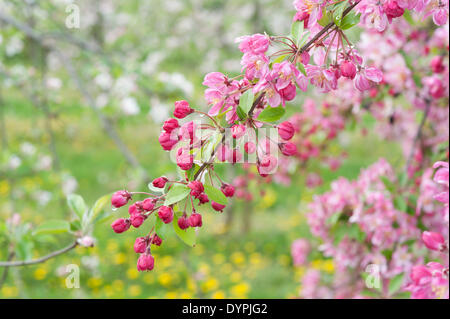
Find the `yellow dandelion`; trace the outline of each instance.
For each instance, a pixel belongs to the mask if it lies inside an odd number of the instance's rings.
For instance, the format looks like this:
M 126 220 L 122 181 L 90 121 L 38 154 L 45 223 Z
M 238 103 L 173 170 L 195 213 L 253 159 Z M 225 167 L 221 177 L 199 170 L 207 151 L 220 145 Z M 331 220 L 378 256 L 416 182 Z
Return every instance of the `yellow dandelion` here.
M 225 299 L 225 295 L 224 292 L 219 290 L 219 291 L 214 292 L 211 297 L 213 299 Z
M 41 280 L 45 279 L 45 278 L 47 274 L 47 270 L 43 268 L 39 268 L 35 270 L 34 274 L 34 278 L 37 280 Z
M 169 273 L 164 273 L 160 275 L 159 274 L 158 281 L 162 286 L 169 286 L 171 284 L 172 280 L 172 275 Z
M 6 298 L 10 298 L 17 297 L 18 295 L 18 291 L 17 287 L 11 286 L 4 286 L 1 291 L 3 296 Z
M 114 280 L 112 283 L 112 285 L 115 291 L 119 292 L 123 290 L 124 288 L 124 284 L 122 280 Z
M 241 283 L 232 287 L 231 290 L 232 293 L 237 296 L 240 297 L 244 298 L 248 292 L 250 288 L 248 284 L 244 282 L 242 283 Z
M 233 282 L 239 282 L 242 278 L 241 274 L 238 272 L 233 272 L 230 277 L 230 280 Z
M 180 294 L 180 299 L 193 299 L 193 295 L 191 293 L 187 292 L 184 292 Z
M 126 273 L 128 278 L 133 280 L 138 278 L 139 277 L 139 273 L 136 268 L 129 268 Z
M 335 268 L 334 265 L 333 261 L 331 260 L 328 260 L 324 261 L 322 269 L 326 272 L 330 273 L 334 273 Z
M 169 291 L 171 292 L 167 292 L 165 295 L 165 298 L 168 299 L 177 299 L 177 292 L 173 291 Z
M 231 255 L 231 261 L 237 265 L 242 265 L 245 261 L 245 257 L 243 253 L 241 252 L 236 252 Z
M 118 244 L 116 244 L 118 243 L 112 240 L 109 240 L 107 244 L 106 250 L 111 253 L 115 253 L 119 248 Z
M 207 292 L 210 291 L 215 290 L 219 287 L 219 283 L 217 279 L 213 278 L 210 278 L 201 285 L 201 288 L 203 292 Z
M 87 282 L 88 287 L 92 289 L 98 288 L 103 282 L 104 281 L 100 278 L 96 277 L 91 277 L 93 278 L 89 278 Z
M 117 253 L 114 257 L 114 263 L 117 264 L 122 264 L 126 262 L 126 255 L 123 253 Z
M 141 294 L 142 290 L 140 286 L 138 285 L 131 285 L 128 290 L 129 295 L 133 297 L 135 297 Z

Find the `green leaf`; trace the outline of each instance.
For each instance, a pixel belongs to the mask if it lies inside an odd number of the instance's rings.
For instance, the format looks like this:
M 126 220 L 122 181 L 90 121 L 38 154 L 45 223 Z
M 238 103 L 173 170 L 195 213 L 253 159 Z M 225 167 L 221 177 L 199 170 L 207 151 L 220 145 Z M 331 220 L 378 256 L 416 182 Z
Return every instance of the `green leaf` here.
M 394 207 L 398 210 L 402 212 L 407 212 L 407 203 L 404 198 L 400 197 L 395 197 L 393 201 L 394 205 Z
M 209 199 L 213 201 L 222 205 L 227 205 L 227 199 L 225 195 L 219 190 L 212 186 L 208 185 L 204 185 L 205 191 L 205 192 L 208 196 Z
M 346 30 L 356 25 L 360 22 L 360 18 L 361 14 L 357 14 L 354 12 L 350 12 L 341 20 L 340 27 L 341 30 Z
M 282 55 L 278 57 L 275 60 L 274 58 L 273 64 L 280 63 L 284 61 L 289 55 L 290 57 L 290 54 L 285 54 L 283 55 Z
M 246 114 L 239 105 L 236 109 L 236 112 L 240 120 L 244 120 L 246 118 Z
M 332 22 L 332 18 L 330 14 L 328 13 L 330 12 L 324 12 L 321 19 L 318 22 L 318 24 L 324 27 L 330 23 Z
M 46 222 L 45 222 L 37 227 L 35 231 L 34 230 L 33 235 L 44 234 L 55 234 L 68 232 L 70 229 L 70 223 L 64 220 L 50 220 Z
M 67 196 L 67 201 L 68 205 L 73 212 L 77 215 L 81 221 L 84 215 L 87 210 L 87 207 L 85 203 L 83 198 L 79 195 L 75 194 L 71 194 Z
M 292 38 L 293 38 L 295 43 L 298 45 L 302 37 L 304 30 L 304 21 L 300 21 L 296 20 L 292 25 L 291 28 L 291 32 Z
M 285 109 L 281 107 L 274 107 L 276 108 L 270 107 L 268 107 L 262 111 L 258 117 L 257 121 L 266 122 L 274 122 L 280 120 L 285 113 Z
M 299 62 L 298 64 L 297 62 L 297 67 L 306 77 L 307 75 L 305 68 L 303 64 Z
M 90 212 L 89 221 L 90 222 L 94 220 L 105 208 L 105 207 L 110 201 L 111 197 L 112 196 L 108 194 L 99 198 L 95 203 Z
M 345 9 L 347 5 L 347 1 L 343 1 L 333 6 L 333 20 L 337 26 L 340 26 L 342 20 L 342 16 Z
M 30 260 L 32 257 L 32 251 L 34 247 L 34 245 L 32 241 L 28 239 L 22 239 L 17 245 L 15 249 L 16 254 L 18 259 L 23 260 Z
M 394 295 L 401 287 L 403 283 L 405 274 L 400 274 L 396 276 L 389 281 L 389 290 L 388 288 L 389 294 L 390 296 Z
M 249 89 L 240 97 L 239 105 L 243 112 L 247 114 L 251 108 L 253 104 L 254 99 L 254 95 L 253 90 Z
M 164 240 L 167 239 L 170 234 L 171 228 L 172 227 L 168 224 L 165 224 L 161 219 L 156 217 L 155 228 L 155 230 L 156 234 Z
M 186 185 L 178 184 L 174 184 L 167 194 L 166 197 L 164 205 L 167 206 L 174 204 L 178 202 L 187 197 L 190 192 L 190 190 Z
M 338 213 L 335 213 L 330 217 L 327 219 L 327 224 L 331 226 L 335 225 L 339 219 L 341 215 L 341 212 L 336 212 Z
M 380 176 L 381 181 L 382 181 L 386 188 L 390 193 L 394 193 L 395 189 L 396 188 L 394 183 L 385 176 Z
M 191 227 L 185 230 L 180 229 L 178 225 L 178 218 L 179 220 L 178 214 L 175 214 L 173 222 L 172 222 L 175 232 L 180 239 L 189 246 L 195 246 L 196 240 L 196 236 L 195 229 Z

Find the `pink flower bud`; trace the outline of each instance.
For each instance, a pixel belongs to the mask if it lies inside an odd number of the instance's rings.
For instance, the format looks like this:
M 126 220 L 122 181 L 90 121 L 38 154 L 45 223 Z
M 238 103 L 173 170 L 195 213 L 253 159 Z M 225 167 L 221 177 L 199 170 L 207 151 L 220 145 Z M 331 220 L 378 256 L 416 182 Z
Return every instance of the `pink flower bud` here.
M 147 247 L 147 241 L 145 237 L 137 237 L 134 244 L 134 250 L 136 253 L 140 253 L 140 254 L 144 253 Z
M 304 65 L 310 64 L 309 63 L 310 59 L 310 55 L 309 53 L 305 51 L 306 52 L 301 53 L 300 58 L 300 62 Z
M 141 226 L 146 218 L 141 214 L 135 214 L 130 217 L 131 223 L 134 226 L 132 227 L 139 228 Z
M 445 70 L 445 66 L 443 63 L 443 57 L 439 55 L 434 57 L 433 58 L 430 63 L 431 68 L 434 73 L 441 73 Z
M 188 221 L 190 226 L 193 227 L 201 227 L 202 225 L 202 216 L 199 214 L 194 212 L 189 218 Z
M 292 156 L 296 154 L 297 153 L 297 149 L 296 145 L 290 142 L 286 143 L 284 143 L 280 144 L 280 149 L 283 155 L 288 156 Z
M 128 230 L 129 229 L 131 224 L 129 220 L 128 219 L 120 218 L 113 222 L 112 225 L 111 225 L 115 233 L 122 233 Z
M 164 124 L 163 123 L 163 128 L 166 132 L 170 133 L 174 130 L 179 127 L 179 124 L 177 120 L 172 118 L 166 120 Z
M 246 129 L 245 125 L 239 124 L 231 127 L 231 130 L 232 136 L 234 139 L 238 139 L 245 135 Z
M 177 223 L 178 223 L 179 228 L 182 230 L 184 230 L 190 227 L 190 225 L 188 219 L 185 215 L 184 215 L 179 218 Z
M 158 211 L 158 215 L 164 223 L 168 224 L 169 223 L 173 220 L 173 210 L 171 207 L 165 206 L 161 206 Z
M 190 108 L 188 101 L 182 100 L 180 101 L 175 102 L 175 106 L 174 115 L 176 118 L 181 119 L 185 118 L 185 117 L 193 112 L 194 112 L 194 110 Z
M 142 206 L 143 210 L 148 211 L 152 211 L 154 208 L 155 204 L 155 200 L 152 198 L 147 198 L 142 202 Z
M 137 265 L 138 272 L 139 271 L 151 271 L 154 267 L 154 259 L 152 255 L 148 254 L 141 254 L 141 255 L 138 260 Z
M 82 237 L 77 239 L 77 243 L 81 246 L 86 247 L 93 247 L 95 241 L 93 237 L 89 236 L 84 236 Z
M 354 79 L 356 75 L 356 66 L 351 62 L 347 60 L 347 61 L 342 62 L 340 66 L 340 70 L 342 75 L 343 76 L 350 79 Z
M 162 242 L 162 239 L 155 233 L 152 239 L 152 243 L 151 241 L 152 244 L 157 246 L 161 246 Z
M 214 202 L 215 201 L 211 201 L 211 205 L 214 210 L 219 212 L 223 212 L 223 209 L 227 206 Z
M 278 132 L 280 136 L 283 140 L 289 140 L 293 137 L 295 133 L 295 129 L 292 123 L 288 121 L 285 121 L 278 125 Z
M 223 194 L 227 197 L 233 197 L 235 192 L 235 190 L 233 186 L 229 184 L 224 184 L 221 186 L 221 190 Z
M 116 208 L 119 208 L 127 204 L 128 202 L 132 197 L 130 193 L 124 190 L 123 190 L 115 192 L 112 196 L 111 201 L 112 206 Z
M 440 251 L 444 249 L 445 245 L 445 240 L 443 236 L 441 234 L 433 232 L 425 231 L 422 235 L 422 239 L 427 248 L 431 250 Z
M 414 266 L 412 270 L 410 276 L 411 280 L 417 285 L 419 285 L 429 280 L 432 275 L 430 270 L 427 267 L 423 266 Z
M 152 183 L 153 186 L 157 188 L 164 188 L 166 183 L 167 183 L 168 179 L 165 177 L 161 177 L 154 179 Z
M 399 6 L 396 0 L 389 0 L 384 4 L 383 8 L 386 14 L 389 19 L 396 18 L 402 16 L 404 13 L 404 9 Z
M 162 131 L 159 137 L 159 142 L 163 149 L 167 151 L 169 151 L 178 143 L 178 139 L 171 135 L 173 134 L 171 133 L 163 131 Z
M 251 142 L 248 142 L 244 144 L 244 148 L 245 152 L 249 154 L 253 154 L 256 150 L 256 146 L 255 144 Z
M 193 164 L 193 159 L 194 161 L 193 155 L 180 153 L 182 154 L 177 155 L 177 165 L 183 170 L 188 170 L 192 168 Z
M 199 201 L 199 205 L 205 204 L 205 203 L 209 202 L 209 199 L 207 195 L 205 194 L 207 193 L 203 193 L 198 197 Z
M 280 94 L 283 100 L 290 101 L 291 101 L 296 97 L 297 91 L 297 87 L 292 83 L 289 84 L 289 85 L 279 91 Z
M 193 181 L 189 183 L 188 186 L 191 190 L 190 194 L 195 197 L 197 198 L 204 192 L 204 188 L 203 184 L 199 181 Z

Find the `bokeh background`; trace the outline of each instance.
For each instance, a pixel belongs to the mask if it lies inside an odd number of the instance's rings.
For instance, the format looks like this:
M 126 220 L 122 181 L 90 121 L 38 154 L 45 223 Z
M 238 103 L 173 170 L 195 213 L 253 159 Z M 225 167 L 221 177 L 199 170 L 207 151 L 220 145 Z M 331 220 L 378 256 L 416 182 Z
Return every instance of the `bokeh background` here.
M 170 114 L 174 100 L 185 99 L 204 109 L 202 80 L 205 73 L 215 70 L 236 75 L 240 70 L 240 53 L 234 41 L 238 36 L 264 31 L 270 34 L 288 34 L 293 11 L 292 0 L 164 0 L 88 0 L 66 1 L 0 0 L 0 122 L 1 144 L 0 171 L 0 260 L 38 257 L 70 243 L 70 234 L 32 236 L 29 232 L 48 219 L 70 219 L 71 213 L 64 198 L 71 193 L 81 194 L 90 206 L 100 197 L 118 189 L 145 190 L 148 181 L 163 174 L 176 176 L 175 167 L 157 142 L 161 124 Z M 355 178 L 362 169 L 383 156 L 396 165 L 402 165 L 399 146 L 384 141 L 370 132 L 373 122 L 369 119 L 364 123 L 367 135 L 349 126 L 328 149 L 329 154 L 347 152 L 346 160 L 334 172 L 326 163 L 314 162 L 308 164 L 308 171 L 320 173 L 324 183 L 316 188 L 305 187 L 305 176 L 299 173 L 288 187 L 270 183 L 262 187 L 259 179 L 252 180 L 247 188 L 253 195 L 254 201 L 236 201 L 222 214 L 207 214 L 195 248 L 188 247 L 174 235 L 153 252 L 157 261 L 154 272 L 137 273 L 133 242 L 141 231 L 115 235 L 109 225 L 116 218 L 126 214 L 125 210 L 111 211 L 103 223 L 97 225 L 93 234 L 97 241 L 94 248 L 78 247 L 69 253 L 39 265 L 11 268 L 0 284 L 0 298 L 296 298 L 299 294 L 301 277 L 306 269 L 292 266 L 291 243 L 298 237 L 311 237 L 303 215 L 304 205 L 313 195 L 325 191 L 332 180 L 339 176 Z M 65 288 L 67 264 L 80 265 L 81 282 L 79 290 Z M 335 269 L 333 263 L 313 251 L 311 266 L 331 275 Z M 80 28 L 70 29 L 65 24 L 70 3 L 80 8 Z M 13 238 L 7 237 L 7 221 L 20 216 L 20 225 Z M 241 170 L 237 167 L 221 167 L 230 182 Z M 301 111 L 303 98 L 298 98 L 288 109 L 290 113 Z

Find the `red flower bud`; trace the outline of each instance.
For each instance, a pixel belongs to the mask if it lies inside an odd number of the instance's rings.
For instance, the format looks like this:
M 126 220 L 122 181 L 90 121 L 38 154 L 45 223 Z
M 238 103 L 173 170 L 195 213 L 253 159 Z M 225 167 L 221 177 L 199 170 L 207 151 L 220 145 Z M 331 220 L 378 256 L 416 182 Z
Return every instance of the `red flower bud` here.
M 199 205 L 205 204 L 205 203 L 209 202 L 209 199 L 207 195 L 205 194 L 207 193 L 203 193 L 198 197 L 199 201 Z
M 280 145 L 280 149 L 283 155 L 288 156 L 292 156 L 296 154 L 297 152 L 297 148 L 295 144 L 289 142 L 287 143 L 278 144 Z
M 163 123 L 163 128 L 166 132 L 170 133 L 174 130 L 179 127 L 179 124 L 177 120 L 172 118 L 166 120 L 164 124 Z
M 193 164 L 193 159 L 194 161 L 193 155 L 180 153 L 182 154 L 177 155 L 177 165 L 183 170 L 188 170 L 192 168 Z
M 128 230 L 129 229 L 131 224 L 129 220 L 127 219 L 120 218 L 113 222 L 112 225 L 111 225 L 115 233 L 122 233 Z
M 184 230 L 190 227 L 189 221 L 188 220 L 185 215 L 184 215 L 179 218 L 177 223 L 178 223 L 179 228 L 182 230 Z
M 151 243 L 157 246 L 161 246 L 162 242 L 162 239 L 155 233 L 152 239 L 152 242 Z
M 399 17 L 403 15 L 404 13 L 404 9 L 400 7 L 396 1 L 394 0 L 390 0 L 384 4 L 383 8 L 388 18 L 391 19 Z
M 165 177 L 161 177 L 154 179 L 152 183 L 153 186 L 157 188 L 164 188 L 166 183 L 167 183 L 168 179 Z
M 175 102 L 175 106 L 174 115 L 176 118 L 181 119 L 185 118 L 185 117 L 193 112 L 194 112 L 194 110 L 190 108 L 189 103 L 186 101 L 183 100 Z
M 445 70 L 445 66 L 443 63 L 443 57 L 439 55 L 434 57 L 433 58 L 430 64 L 431 68 L 434 73 L 441 73 Z
M 190 226 L 193 227 L 201 227 L 202 225 L 202 216 L 199 214 L 194 212 L 189 218 L 188 221 Z
M 162 131 L 159 137 L 159 142 L 162 147 L 164 150 L 169 151 L 178 143 L 178 138 L 174 136 L 172 136 L 172 133 Z
M 341 75 L 345 77 L 350 79 L 354 79 L 356 75 L 356 66 L 351 62 L 347 60 L 347 61 L 342 62 L 340 66 Z
M 245 152 L 249 154 L 253 154 L 256 150 L 256 146 L 255 144 L 251 142 L 248 142 L 244 144 L 244 148 Z
M 152 255 L 148 254 L 141 254 L 141 255 L 138 260 L 137 265 L 138 272 L 139 271 L 149 271 L 153 269 L 154 267 L 154 259 Z
M 215 201 L 211 201 L 211 205 L 213 209 L 219 212 L 223 212 L 223 209 L 227 206 L 214 202 Z
M 233 197 L 235 192 L 235 190 L 233 186 L 229 184 L 224 184 L 221 186 L 221 190 L 223 194 L 227 197 Z
M 161 206 L 158 211 L 158 215 L 164 223 L 168 224 L 169 223 L 173 220 L 173 210 L 171 207 L 165 206 Z
M 140 214 L 133 214 L 130 219 L 133 226 L 133 227 L 138 228 L 141 226 L 146 218 L 144 215 Z
M 132 197 L 130 193 L 124 190 L 123 190 L 115 192 L 112 196 L 111 201 L 112 206 L 116 208 L 119 208 L 127 204 L 128 202 Z
M 231 127 L 231 130 L 232 136 L 234 139 L 238 139 L 245 135 L 246 130 L 246 127 L 244 125 L 240 124 L 239 124 Z
M 204 192 L 204 188 L 203 184 L 199 181 L 193 181 L 189 183 L 188 186 L 191 190 L 191 195 L 197 198 Z
M 295 133 L 295 129 L 292 123 L 288 121 L 286 121 L 278 125 L 278 132 L 280 136 L 283 140 L 289 140 L 293 137 Z
M 142 202 L 142 206 L 143 210 L 148 211 L 152 211 L 154 208 L 155 204 L 155 200 L 152 198 L 147 198 Z
M 146 237 L 137 237 L 134 244 L 134 251 L 137 253 L 144 253 L 147 247 L 147 240 L 144 238 Z
M 422 237 L 423 241 L 427 248 L 431 250 L 440 251 L 444 249 L 445 245 L 445 240 L 443 236 L 441 234 L 433 232 L 432 232 L 427 231 L 423 232 Z

